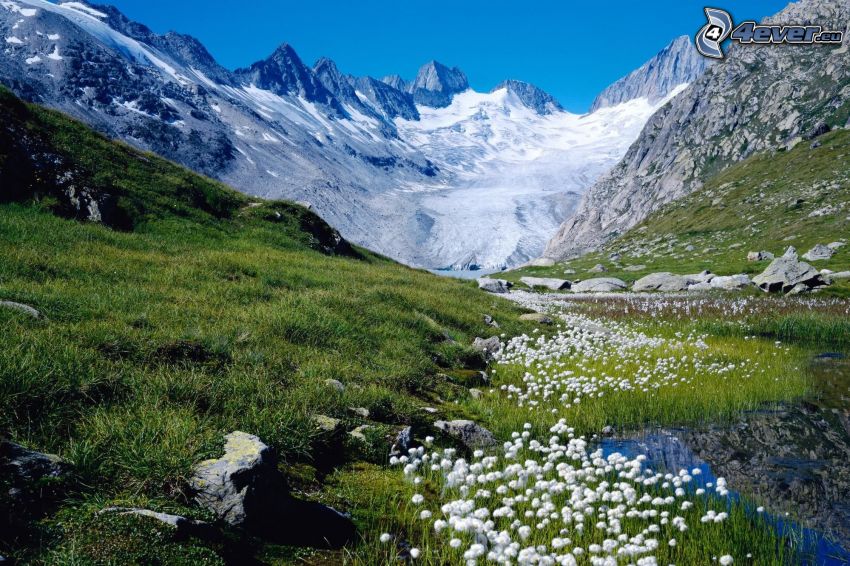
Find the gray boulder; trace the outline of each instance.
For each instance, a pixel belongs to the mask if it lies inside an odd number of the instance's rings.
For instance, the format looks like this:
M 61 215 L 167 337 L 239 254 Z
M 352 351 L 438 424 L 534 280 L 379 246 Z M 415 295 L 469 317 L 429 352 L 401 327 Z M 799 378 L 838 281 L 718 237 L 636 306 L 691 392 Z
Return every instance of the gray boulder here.
M 817 244 L 801 257 L 809 261 L 826 260 L 830 259 L 835 254 L 834 249 L 822 244 Z
M 636 281 L 632 288 L 635 292 L 658 291 L 683 291 L 688 289 L 688 281 L 685 277 L 665 272 L 661 273 L 654 273 L 646 276 Z
M 616 278 L 594 278 L 572 284 L 571 291 L 576 293 L 595 292 L 614 292 L 626 290 L 627 284 L 621 280 Z
M 477 351 L 482 353 L 489 362 L 501 349 L 501 343 L 498 337 L 494 336 L 487 339 L 476 337 L 472 345 L 472 348 Z
M 526 321 L 535 322 L 541 324 L 550 325 L 554 323 L 552 318 L 542 313 L 530 313 L 519 316 L 519 320 Z
M 845 243 L 840 241 L 835 241 L 837 242 L 832 242 L 829 244 L 827 244 L 827 247 L 832 250 L 836 250 L 845 245 L 847 245 Z
M 227 434 L 224 455 L 220 458 L 203 461 L 196 466 L 189 483 L 195 493 L 195 500 L 202 507 L 213 513 L 218 520 L 274 543 L 322 548 L 340 548 L 355 538 L 356 530 L 350 519 L 332 508 L 317 503 L 300 500 L 291 496 L 272 450 L 256 436 L 237 431 Z
M 30 306 L 24 304 L 11 301 L 0 301 L 0 308 L 8 309 L 17 311 L 24 314 L 28 315 L 35 319 L 39 319 L 43 316 L 38 310 Z
M 265 516 L 271 496 L 278 498 L 286 491 L 285 484 L 277 467 L 277 463 L 269 447 L 256 436 L 237 431 L 226 435 L 225 454 L 220 458 L 203 461 L 196 466 L 189 483 L 196 493 L 196 501 L 202 507 L 212 512 L 221 520 L 232 526 L 242 527 L 258 516 Z
M 711 272 L 707 270 L 705 270 L 697 274 L 690 274 L 682 276 L 687 280 L 689 285 L 697 284 L 702 283 L 708 283 L 717 276 Z
M 798 256 L 796 248 L 793 246 L 789 246 L 784 253 L 782 257 L 788 258 L 792 258 L 797 259 Z
M 843 280 L 844 279 L 850 279 L 850 271 L 844 271 L 840 272 L 836 272 L 829 274 L 829 278 L 833 280 L 839 279 Z
M 491 327 L 495 328 L 499 328 L 499 324 L 498 323 L 491 315 L 487 314 L 485 314 L 483 318 L 485 324 L 486 324 Z
M 339 431 L 341 426 L 341 420 L 339 419 L 324 415 L 317 414 L 313 416 L 313 423 L 316 429 L 319 433 L 332 434 Z
M 326 379 L 324 383 L 329 387 L 339 392 L 344 392 L 345 388 L 344 384 L 338 380 L 330 378 Z
M 492 293 L 501 294 L 508 293 L 513 284 L 505 280 L 488 278 L 479 278 L 477 281 L 479 289 Z
M 799 284 L 803 284 L 810 288 L 826 285 L 826 283 L 821 274 L 812 266 L 797 259 L 796 254 L 790 255 L 786 252 L 783 256 L 772 261 L 765 271 L 753 278 L 753 283 L 766 292 L 780 292 L 787 293 L 793 289 Z
M 724 276 L 713 277 L 709 283 L 712 289 L 733 290 L 739 290 L 749 286 L 753 283 L 748 276 L 744 274 L 736 274 L 738 275 Z
M 628 272 L 632 272 L 641 271 L 645 269 L 646 269 L 646 265 L 640 264 L 638 265 L 633 265 L 624 267 L 623 270 Z
M 21 517 L 35 517 L 46 513 L 62 496 L 72 476 L 73 466 L 58 456 L 27 449 L 20 445 L 9 441 L 1 441 L 0 446 L 0 479 L 0 483 L 5 484 L 11 506 L 20 512 Z M 0 526 L 3 520 L 0 516 Z
M 566 290 L 570 289 L 571 281 L 553 278 L 523 277 L 519 280 L 530 287 L 544 287 L 553 290 Z
M 608 270 L 604 265 L 600 264 L 596 264 L 596 265 L 588 270 L 590 272 L 599 273 L 603 272 L 607 272 Z
M 774 254 L 766 251 L 752 251 L 748 253 L 747 258 L 748 261 L 753 262 L 771 260 L 775 258 Z
M 434 423 L 434 427 L 457 440 L 466 447 L 471 449 L 491 447 L 499 443 L 490 431 L 470 420 L 455 420 L 453 421 L 438 421 Z

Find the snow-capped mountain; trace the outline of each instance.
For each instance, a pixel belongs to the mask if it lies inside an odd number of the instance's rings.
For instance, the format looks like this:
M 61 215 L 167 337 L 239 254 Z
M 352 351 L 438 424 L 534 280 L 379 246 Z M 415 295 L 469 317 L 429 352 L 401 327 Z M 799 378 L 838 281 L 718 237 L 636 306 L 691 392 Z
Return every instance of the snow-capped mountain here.
M 493 267 L 518 263 L 540 254 L 547 238 L 571 211 L 579 194 L 623 155 L 651 113 L 671 94 L 670 77 L 653 76 L 659 83 L 651 99 L 636 97 L 583 117 L 565 112 L 554 98 L 535 86 L 507 80 L 489 93 L 472 92 L 464 72 L 433 61 L 423 66 L 412 82 L 393 75 L 382 80 L 346 75 L 328 58 L 307 66 L 291 46 L 284 44 L 267 58 L 235 71 L 221 67 L 198 40 L 174 32 L 160 36 L 111 7 L 77 2 L 52 3 L 45 0 L 0 0 L 0 81 L 25 98 L 65 111 L 113 137 L 155 152 L 258 196 L 306 201 L 351 240 L 412 265 L 431 267 Z

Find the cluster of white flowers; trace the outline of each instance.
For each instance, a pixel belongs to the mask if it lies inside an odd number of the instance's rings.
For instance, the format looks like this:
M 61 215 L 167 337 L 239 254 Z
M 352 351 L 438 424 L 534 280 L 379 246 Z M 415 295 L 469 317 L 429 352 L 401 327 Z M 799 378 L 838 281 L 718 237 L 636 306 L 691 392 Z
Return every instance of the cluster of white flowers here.
M 708 316 L 730 320 L 780 312 L 819 312 L 850 315 L 850 304 L 844 299 L 806 296 L 761 296 L 724 294 L 720 295 L 697 295 L 686 293 L 647 294 L 643 293 L 598 293 L 586 295 L 560 294 L 543 294 L 524 291 L 515 291 L 508 295 L 510 299 L 534 310 L 545 310 L 554 304 L 573 309 L 587 308 L 598 314 L 615 315 L 641 315 L 645 317 L 673 319 L 681 320 Z
M 499 365 L 518 365 L 526 368 L 520 384 L 506 383 L 501 386 L 508 399 L 514 399 L 519 406 L 534 408 L 546 407 L 556 414 L 561 409 L 568 409 L 580 403 L 582 399 L 603 397 L 606 393 L 632 391 L 651 393 L 665 386 L 673 387 L 690 386 L 697 375 L 702 380 L 714 378 L 723 379 L 735 371 L 741 380 L 751 377 L 758 368 L 758 363 L 737 364 L 711 361 L 705 353 L 707 347 L 702 337 L 695 335 L 679 335 L 674 339 L 654 337 L 615 322 L 600 323 L 584 315 L 562 313 L 554 335 L 518 336 L 509 340 L 497 356 Z
M 423 479 L 434 486 L 442 499 L 431 502 L 417 492 L 410 501 L 420 510 L 418 515 L 447 547 L 459 553 L 468 566 L 481 561 L 508 564 L 568 565 L 586 561 L 595 565 L 626 563 L 652 565 L 659 548 L 676 546 L 675 534 L 688 531 L 685 515 L 695 503 L 688 498 L 696 492 L 686 489 L 700 470 L 659 473 L 644 468 L 644 455 L 631 459 L 617 453 L 604 456 L 601 449 L 590 451 L 586 440 L 576 434 L 562 419 L 550 429 L 551 436 L 544 442 L 531 437 L 530 423 L 504 443 L 500 455 L 489 455 L 477 450 L 470 461 L 459 456 L 453 448 L 438 449 L 424 446 L 410 449 L 409 454 L 393 460 L 393 464 L 403 467 L 405 477 L 416 485 Z M 702 522 L 720 523 L 727 518 L 727 513 L 707 510 Z M 725 481 L 717 479 L 717 496 L 725 495 Z

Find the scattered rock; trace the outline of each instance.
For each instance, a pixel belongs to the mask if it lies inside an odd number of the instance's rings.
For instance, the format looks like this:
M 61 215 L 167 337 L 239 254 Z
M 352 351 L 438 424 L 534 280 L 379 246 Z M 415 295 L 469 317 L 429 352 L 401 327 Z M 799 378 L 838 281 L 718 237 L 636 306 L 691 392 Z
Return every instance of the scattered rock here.
M 480 278 L 477 280 L 479 289 L 492 293 L 501 294 L 508 293 L 513 284 L 505 280 L 488 278 Z
M 612 253 L 609 255 L 609 259 L 614 262 L 618 262 L 621 258 L 621 254 L 614 252 L 616 253 Z
M 348 407 L 348 411 L 353 415 L 364 419 L 368 419 L 370 415 L 369 410 L 363 407 Z
M 528 321 L 535 322 L 541 324 L 550 325 L 554 323 L 553 319 L 546 315 L 542 313 L 531 313 L 527 314 L 523 314 L 518 318 L 523 321 Z
M 815 141 L 813 141 L 810 145 L 810 149 L 816 149 L 820 147 L 821 147 L 822 144 L 821 141 L 817 140 Z
M 774 254 L 766 251 L 760 251 L 756 252 L 752 251 L 747 254 L 747 261 L 753 262 L 771 260 L 775 258 Z
M 688 244 L 685 248 L 686 251 L 690 252 L 695 251 L 695 246 Z
M 439 410 L 435 408 L 431 407 L 423 407 L 422 410 L 423 411 L 429 414 L 435 414 L 439 413 Z
M 648 275 L 636 281 L 632 288 L 635 292 L 658 291 L 682 291 L 687 290 L 688 286 L 687 278 L 666 272 L 661 272 Z
M 390 456 L 396 456 L 407 455 L 409 450 L 412 446 L 413 439 L 412 434 L 412 428 L 408 425 L 398 433 L 390 451 Z
M 817 244 L 801 257 L 809 261 L 826 260 L 830 259 L 835 254 L 834 249 L 822 244 Z
M 474 422 L 469 420 L 456 420 L 452 421 L 438 421 L 434 423 L 435 428 L 456 439 L 468 448 L 472 449 L 479 448 L 483 448 L 496 445 L 498 442 L 491 432 Z
M 564 274 L 568 275 L 575 274 L 576 272 L 576 270 L 571 268 L 568 268 L 563 271 Z
M 746 274 L 738 274 L 736 275 L 714 277 L 709 283 L 712 289 L 733 290 L 739 290 L 749 286 L 753 283 Z
M 615 431 L 613 427 L 609 425 L 607 425 L 602 429 L 601 434 L 606 437 L 610 437 L 614 435 Z
M 484 322 L 489 326 L 495 328 L 499 328 L 499 325 L 491 315 L 485 313 L 484 318 Z
M 845 245 L 847 245 L 843 242 L 838 241 L 827 244 L 828 248 L 834 251 Z
M 544 287 L 553 290 L 566 290 L 570 289 L 571 281 L 553 278 L 523 277 L 519 280 L 530 287 Z
M 189 519 L 185 517 L 146 509 L 121 507 L 108 507 L 98 512 L 98 515 L 107 514 L 130 515 L 149 518 L 157 521 L 175 530 L 175 535 L 179 537 L 192 536 L 207 540 L 213 539 L 218 537 L 218 531 L 211 525 L 203 521 Z
M 744 245 L 741 243 L 734 243 L 729 246 L 729 249 L 737 249 L 742 247 Z
M 798 260 L 795 253 L 791 255 L 787 252 L 783 256 L 774 260 L 763 273 L 753 278 L 753 282 L 761 289 L 767 292 L 781 292 L 786 293 L 792 290 L 797 285 L 802 283 L 811 288 L 826 285 L 825 281 L 820 273 L 810 265 Z
M 837 279 L 850 279 L 850 271 L 844 271 L 840 272 L 835 272 L 830 274 L 829 277 L 834 280 Z
M 695 291 L 693 292 L 702 291 L 707 291 L 713 289 L 710 282 L 702 282 L 693 284 L 688 287 L 688 291 Z
M 340 419 L 338 419 L 324 415 L 313 415 L 313 421 L 318 431 L 325 433 L 332 433 L 336 432 L 340 429 L 341 423 Z
M 475 388 L 470 388 L 469 391 L 470 396 L 474 399 L 481 399 L 483 396 L 483 391 L 479 389 Z
M 474 350 L 482 353 L 489 362 L 501 349 L 501 343 L 498 337 L 494 336 L 487 339 L 476 337 L 472 345 Z
M 550 267 L 555 265 L 555 260 L 551 258 L 545 257 L 541 257 L 530 261 L 525 265 L 532 267 Z
M 590 272 L 596 273 L 607 272 L 608 270 L 605 266 L 601 264 L 598 264 L 588 270 Z
M 24 314 L 31 316 L 33 318 L 38 319 L 42 318 L 42 314 L 36 309 L 30 306 L 24 304 L 11 301 L 0 301 L 0 308 L 3 308 L 17 311 Z
M 331 388 L 339 392 L 344 392 L 345 388 L 344 384 L 338 380 L 334 379 L 326 379 L 324 383 Z
M 591 292 L 613 292 L 626 290 L 627 284 L 621 280 L 616 278 L 594 278 L 576 283 L 571 287 L 571 291 L 578 293 Z
M 641 271 L 647 268 L 645 267 L 647 266 L 640 264 L 642 265 L 638 265 L 626 266 L 623 270 L 629 272 L 634 272 Z

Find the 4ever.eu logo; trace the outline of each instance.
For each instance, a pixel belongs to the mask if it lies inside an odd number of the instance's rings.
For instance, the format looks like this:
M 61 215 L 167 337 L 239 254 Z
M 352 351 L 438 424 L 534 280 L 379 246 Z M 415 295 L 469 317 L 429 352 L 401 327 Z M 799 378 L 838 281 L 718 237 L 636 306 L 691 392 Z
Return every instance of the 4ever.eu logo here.
M 717 59 L 725 58 L 722 43 L 727 39 L 743 44 L 792 44 L 801 45 L 824 44 L 836 44 L 842 42 L 843 32 L 824 30 L 822 26 L 814 25 L 760 25 L 753 21 L 747 21 L 735 26 L 730 14 L 722 9 L 706 7 L 704 9 L 708 24 L 700 29 L 695 38 L 696 49 L 704 56 Z

